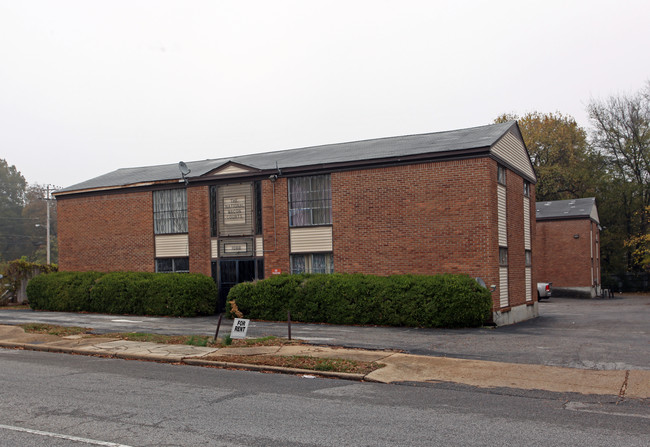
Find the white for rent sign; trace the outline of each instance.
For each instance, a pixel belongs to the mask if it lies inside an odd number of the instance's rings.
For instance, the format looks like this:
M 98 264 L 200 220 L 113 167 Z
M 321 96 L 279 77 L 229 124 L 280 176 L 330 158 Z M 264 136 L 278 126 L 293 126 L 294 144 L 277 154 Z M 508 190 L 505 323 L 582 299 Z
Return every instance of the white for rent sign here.
M 245 339 L 250 320 L 248 319 L 243 319 L 235 318 L 233 324 L 230 337 L 233 339 Z

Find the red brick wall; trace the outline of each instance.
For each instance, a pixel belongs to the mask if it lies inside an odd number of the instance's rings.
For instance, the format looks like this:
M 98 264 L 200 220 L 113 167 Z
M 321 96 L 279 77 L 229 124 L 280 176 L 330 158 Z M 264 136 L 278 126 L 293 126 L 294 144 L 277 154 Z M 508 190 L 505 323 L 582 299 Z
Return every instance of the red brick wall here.
M 512 171 L 507 171 L 506 180 L 507 233 L 508 251 L 508 269 L 509 303 L 511 307 L 526 304 L 525 263 L 525 251 L 524 224 L 531 225 L 531 250 L 533 245 L 534 231 L 534 217 L 535 209 L 534 192 L 531 187 L 530 207 L 531 217 L 528 222 L 524 222 L 524 179 Z
M 600 234 L 599 225 L 592 221 L 591 226 L 593 233 L 593 251 L 594 273 L 594 279 L 597 284 L 601 285 L 601 279 L 600 256 Z
M 483 278 L 487 284 L 498 284 L 498 253 L 496 219 L 496 163 L 486 158 L 434 163 L 429 163 L 332 174 L 334 265 L 336 272 L 356 272 L 382 275 L 412 273 L 420 274 L 461 273 Z
M 280 269 L 282 273 L 290 273 L 289 231 L 288 208 L 288 199 L 287 178 L 279 178 L 274 183 L 268 180 L 262 181 L 262 221 L 264 244 L 264 260 L 265 278 L 270 277 L 272 269 Z M 274 207 L 274 197 L 275 199 L 275 210 Z
M 188 215 L 188 230 L 190 262 L 190 271 L 193 273 L 200 273 L 211 276 L 211 248 L 210 225 L 210 198 L 208 186 L 187 187 Z
M 497 163 L 489 158 L 481 158 L 332 173 L 333 250 L 335 271 L 384 275 L 406 273 L 426 274 L 447 273 L 464 273 L 483 278 L 488 286 L 499 284 L 497 217 Z M 61 270 L 119 270 L 154 271 L 154 241 L 151 191 L 64 198 L 58 200 L 60 263 Z M 276 182 L 262 181 L 262 212 L 266 278 L 274 268 L 290 273 L 287 178 L 279 178 Z M 523 179 L 509 170 L 507 176 L 509 272 L 510 304 L 517 305 L 525 302 L 523 222 Z M 188 187 L 188 222 L 191 271 L 211 275 L 209 187 Z M 534 192 L 531 196 L 531 218 L 534 222 Z M 499 301 L 498 289 L 493 298 L 496 309 Z
M 593 223 L 588 219 L 573 219 L 571 220 L 542 221 L 537 222 L 537 236 L 535 240 L 535 252 L 536 256 L 534 266 L 536 279 L 543 282 L 552 282 L 554 287 L 587 287 L 592 285 L 591 276 L 591 248 L 590 231 Z M 594 233 L 594 248 L 598 229 Z M 594 262 L 596 262 L 596 251 L 594 251 Z M 579 235 L 579 238 L 575 239 L 573 235 Z
M 516 280 L 525 274 L 524 269 L 524 246 L 523 242 L 524 236 L 523 231 L 516 231 L 523 228 L 523 180 L 519 177 L 514 176 L 511 172 L 507 172 L 507 193 L 506 197 L 507 203 L 507 212 L 508 272 L 509 302 L 510 306 L 521 305 L 524 301 L 525 291 L 521 282 Z
M 121 270 L 142 271 L 154 271 L 153 209 L 151 192 L 129 192 L 122 194 L 111 194 L 57 199 L 59 256 L 59 269 L 69 271 L 117 271 Z

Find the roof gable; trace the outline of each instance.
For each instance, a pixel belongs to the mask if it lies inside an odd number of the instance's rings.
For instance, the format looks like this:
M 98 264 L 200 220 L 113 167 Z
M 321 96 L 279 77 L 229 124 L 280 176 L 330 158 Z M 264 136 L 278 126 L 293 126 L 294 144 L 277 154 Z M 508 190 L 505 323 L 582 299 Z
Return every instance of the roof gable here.
M 215 176 L 219 176 L 237 174 L 241 174 L 259 171 L 250 167 L 230 161 L 223 165 L 206 173 L 201 175 L 202 177 Z
M 517 125 L 515 125 L 508 130 L 491 149 L 492 153 L 511 167 L 529 180 L 535 182 L 536 176 L 530 158 L 529 154 Z

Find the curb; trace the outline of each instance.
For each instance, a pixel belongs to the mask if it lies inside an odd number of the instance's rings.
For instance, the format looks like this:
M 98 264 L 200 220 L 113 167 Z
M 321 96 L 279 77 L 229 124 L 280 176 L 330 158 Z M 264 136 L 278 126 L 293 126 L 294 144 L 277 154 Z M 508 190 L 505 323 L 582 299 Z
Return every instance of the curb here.
M 130 360 L 135 360 L 152 361 L 164 363 L 180 363 L 184 360 L 181 358 L 171 358 L 164 356 L 158 356 L 154 355 L 148 356 L 142 356 L 124 353 L 114 352 L 113 353 L 90 350 L 79 348 L 57 347 L 25 343 L 14 343 L 0 342 L 0 348 L 22 349 L 27 350 L 43 352 L 73 354 L 91 356 L 95 356 L 111 358 L 118 358 Z
M 362 374 L 325 371 L 320 371 L 285 367 L 262 365 L 258 365 L 238 363 L 214 361 L 189 358 L 183 358 L 182 363 L 194 366 L 208 366 L 224 368 L 232 368 L 241 369 L 264 372 L 279 372 L 289 374 L 298 374 L 319 376 L 349 380 L 360 381 L 365 380 L 366 375 Z
M 226 368 L 263 372 L 271 372 L 295 375 L 309 375 L 355 381 L 369 381 L 376 382 L 375 380 L 366 378 L 365 374 L 335 372 L 329 371 L 319 371 L 303 369 L 274 366 L 214 361 L 198 359 L 190 357 L 178 358 L 171 358 L 164 356 L 142 356 L 124 353 L 109 353 L 77 348 L 55 347 L 43 345 L 24 343 L 16 343 L 0 342 L 0 348 L 19 349 L 44 352 L 72 354 L 113 358 L 118 358 L 128 360 L 152 361 L 162 363 L 179 364 L 185 364 L 191 366 Z

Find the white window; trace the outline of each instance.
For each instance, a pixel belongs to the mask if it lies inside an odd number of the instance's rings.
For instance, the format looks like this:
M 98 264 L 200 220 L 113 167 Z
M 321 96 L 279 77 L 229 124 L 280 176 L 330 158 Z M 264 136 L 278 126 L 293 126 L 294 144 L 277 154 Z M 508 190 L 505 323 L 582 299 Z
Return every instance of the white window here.
M 154 230 L 155 234 L 175 234 L 188 232 L 187 215 L 187 197 L 185 189 L 170 189 L 170 190 L 153 191 L 153 204 Z
M 334 270 L 332 254 L 330 253 L 326 253 L 322 254 L 301 254 L 291 255 L 291 274 L 308 273 L 333 273 Z
M 332 223 L 331 203 L 331 188 L 329 175 L 318 175 L 314 176 L 293 178 L 289 178 L 289 218 L 291 227 L 322 225 L 327 225 Z

